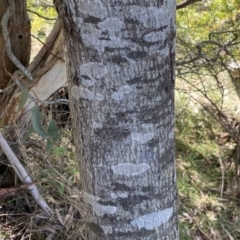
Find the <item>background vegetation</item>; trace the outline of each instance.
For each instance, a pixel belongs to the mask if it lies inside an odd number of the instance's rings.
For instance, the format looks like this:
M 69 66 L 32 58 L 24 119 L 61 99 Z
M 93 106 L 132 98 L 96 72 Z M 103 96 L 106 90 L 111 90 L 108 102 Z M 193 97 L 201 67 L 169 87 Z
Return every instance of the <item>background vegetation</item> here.
M 177 11 L 176 86 L 175 98 L 176 128 L 176 151 L 179 197 L 179 212 L 180 240 L 235 240 L 240 239 L 240 175 L 239 171 L 240 139 L 239 123 L 240 103 L 239 98 L 240 94 L 240 56 L 239 52 L 240 42 L 240 0 L 206 0 L 199 1 Z M 0 208 L 1 234 L 0 239 L 8 239 L 15 234 L 31 239 L 46 239 L 46 231 L 53 233 L 55 239 L 84 239 L 84 224 L 80 221 L 84 220 L 84 209 L 79 201 L 81 194 L 78 190 L 79 186 L 79 179 L 77 165 L 74 154 L 71 133 L 71 122 L 68 116 L 68 109 L 54 109 L 48 110 L 58 123 L 61 132 L 61 136 L 51 154 L 47 154 L 45 150 L 46 143 L 33 133 L 21 147 L 22 159 L 35 180 L 39 185 L 41 191 L 56 212 L 56 218 L 65 228 L 60 227 L 54 220 L 50 221 L 36 217 L 39 213 L 31 199 L 26 193 L 22 193 L 8 199 Z M 37 39 L 44 41 L 49 33 L 57 16 L 51 0 L 28 0 L 29 13 L 32 21 L 32 33 L 35 37 L 32 43 L 32 59 L 42 45 Z M 14 175 L 10 169 L 1 167 L 1 187 L 13 184 Z M 52 97 L 57 98 L 63 94 L 67 95 L 66 89 L 62 89 Z

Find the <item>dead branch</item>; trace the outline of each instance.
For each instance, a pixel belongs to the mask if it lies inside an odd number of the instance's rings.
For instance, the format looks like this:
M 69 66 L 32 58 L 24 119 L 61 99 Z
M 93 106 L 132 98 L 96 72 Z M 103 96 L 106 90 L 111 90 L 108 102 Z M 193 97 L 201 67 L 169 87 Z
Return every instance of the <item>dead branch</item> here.
M 180 3 L 177 3 L 176 6 L 177 10 L 183 8 L 184 8 L 193 3 L 200 1 L 203 1 L 201 0 L 186 0 Z
M 33 11 L 29 9 L 27 9 L 27 11 L 36 15 L 41 18 L 46 19 L 44 20 L 54 21 L 58 19 L 56 18 L 49 18 L 44 16 L 40 14 L 35 11 Z
M 15 172 L 19 178 L 24 184 L 28 185 L 27 188 L 40 207 L 44 210 L 44 212 L 48 214 L 48 215 L 52 215 L 54 213 L 40 194 L 37 188 L 23 166 L 22 165 L 4 138 L 0 132 L 0 145 L 3 151 L 7 157 L 11 164 Z

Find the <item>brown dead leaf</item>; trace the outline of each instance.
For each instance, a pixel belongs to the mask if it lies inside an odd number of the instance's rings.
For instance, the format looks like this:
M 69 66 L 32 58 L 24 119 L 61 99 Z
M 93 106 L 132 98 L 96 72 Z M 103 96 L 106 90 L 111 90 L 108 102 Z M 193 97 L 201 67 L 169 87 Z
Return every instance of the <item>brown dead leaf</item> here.
M 217 137 L 217 143 L 220 145 L 224 145 L 228 140 L 229 142 L 230 137 L 231 136 L 227 133 L 226 132 L 219 134 Z

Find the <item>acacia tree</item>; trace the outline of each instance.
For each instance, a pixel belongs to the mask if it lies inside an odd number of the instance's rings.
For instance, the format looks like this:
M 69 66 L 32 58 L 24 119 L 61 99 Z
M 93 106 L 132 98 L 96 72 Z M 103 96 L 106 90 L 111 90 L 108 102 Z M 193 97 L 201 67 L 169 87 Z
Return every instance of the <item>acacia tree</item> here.
M 177 206 L 176 183 L 174 157 L 174 90 L 175 18 L 175 0 L 126 1 L 74 0 L 54 0 L 55 4 L 62 22 L 66 50 L 65 52 L 74 138 L 82 183 L 83 197 L 86 204 L 86 218 L 89 228 L 89 234 L 88 239 L 178 239 L 177 222 Z

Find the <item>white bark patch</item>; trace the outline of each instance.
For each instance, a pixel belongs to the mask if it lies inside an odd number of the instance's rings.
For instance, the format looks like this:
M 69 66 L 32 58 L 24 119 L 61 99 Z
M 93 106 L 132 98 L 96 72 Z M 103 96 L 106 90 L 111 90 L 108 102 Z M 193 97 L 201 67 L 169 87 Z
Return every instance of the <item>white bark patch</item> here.
M 123 198 L 128 198 L 129 193 L 125 191 L 120 191 L 116 192 L 111 192 L 110 194 L 112 199 Z
M 135 141 L 141 143 L 139 144 L 143 144 L 147 143 L 154 138 L 156 130 L 155 129 L 155 125 L 153 124 L 142 124 L 142 131 L 140 132 L 133 132 L 131 135 L 132 142 L 133 141 Z
M 100 0 L 80 0 L 80 3 L 78 3 L 79 7 L 80 8 L 78 8 L 81 12 L 86 13 L 97 18 L 103 18 L 107 16 L 108 14 L 108 12 L 106 6 L 104 6 Z
M 127 94 L 132 92 L 132 90 L 133 92 L 135 88 L 132 86 L 126 85 L 124 85 L 120 87 L 119 90 L 120 92 L 125 93 Z
M 154 134 L 153 132 L 149 132 L 147 133 L 132 133 L 131 136 L 132 140 L 135 141 L 136 141 L 142 144 L 148 143 L 152 138 L 153 140 Z
M 103 230 L 106 236 L 107 235 L 112 234 L 113 233 L 113 229 L 112 226 L 101 226 L 101 227 Z
M 96 96 L 96 100 L 101 101 L 105 100 L 104 99 L 104 96 L 101 94 L 97 93 Z
M 102 123 L 98 122 L 93 122 L 93 125 L 92 126 L 94 129 L 99 128 L 101 129 L 102 127 Z
M 82 77 L 81 81 L 81 85 L 82 84 L 87 87 L 89 87 L 95 85 L 96 81 L 95 79 L 83 79 Z
M 128 13 L 130 18 L 134 20 L 136 20 L 142 23 L 144 27 L 156 29 L 168 24 L 169 18 L 167 15 L 168 13 L 168 11 L 165 12 L 164 10 L 157 7 L 142 7 L 134 5 L 133 5 L 129 7 Z
M 102 101 L 104 99 L 103 95 L 99 94 L 100 93 L 95 93 L 86 88 L 75 86 L 74 85 L 71 89 L 71 93 L 74 98 L 78 99 L 80 98 L 91 101 L 95 100 L 98 101 Z
M 135 176 L 143 173 L 150 169 L 150 166 L 148 164 L 144 163 L 135 164 L 127 163 L 122 163 L 115 165 L 110 168 L 113 170 L 114 174 L 120 175 L 131 176 Z
M 163 148 L 161 149 L 160 150 L 160 156 L 162 156 L 166 151 L 167 150 Z
M 86 88 L 78 87 L 79 93 L 79 97 L 90 101 L 94 100 L 94 93 Z
M 108 73 L 107 67 L 100 63 L 96 62 L 91 62 L 84 64 L 80 66 L 80 71 L 81 75 L 85 75 L 91 78 L 95 79 L 99 79 L 105 77 Z M 94 83 L 94 80 L 91 81 Z
M 112 214 L 116 213 L 117 209 L 117 207 L 108 205 L 102 205 L 97 202 L 101 199 L 99 197 L 95 196 L 92 195 L 85 192 L 83 194 L 84 201 L 90 205 L 92 206 L 93 210 L 96 214 L 98 216 L 103 216 L 105 214 Z
M 134 91 L 135 89 L 135 87 L 134 86 L 124 85 L 120 87 L 118 91 L 113 93 L 111 96 L 114 100 L 119 102 L 120 101 L 124 98 L 124 94 L 128 94 Z
M 134 220 L 130 222 L 132 226 L 136 227 L 139 229 L 145 228 L 145 229 L 149 230 L 153 230 L 163 224 L 169 221 L 169 220 L 173 213 L 173 207 L 158 211 L 148 214 L 135 218 Z
M 122 39 L 118 35 L 118 31 L 112 32 L 114 31 L 108 31 L 107 38 L 109 39 L 102 39 L 102 34 L 104 31 L 93 25 L 88 23 L 85 23 L 81 25 L 81 38 L 84 45 L 90 48 L 96 49 L 100 55 L 101 54 L 104 53 L 105 47 L 116 48 L 120 48 L 129 47 L 129 41 Z
M 103 31 L 107 31 L 120 32 L 123 26 L 123 22 L 116 18 L 108 18 L 98 24 L 98 27 L 102 29 Z
M 118 102 L 122 100 L 124 98 L 124 94 L 120 92 L 115 92 L 111 95 L 112 99 L 113 99 Z
M 165 33 L 159 32 L 152 32 L 148 34 L 147 33 L 144 37 L 144 40 L 147 42 L 156 42 L 163 41 L 166 37 L 166 33 L 164 32 Z
M 173 139 L 174 137 L 174 130 L 173 128 L 170 132 L 168 137 L 170 138 L 168 139 Z

